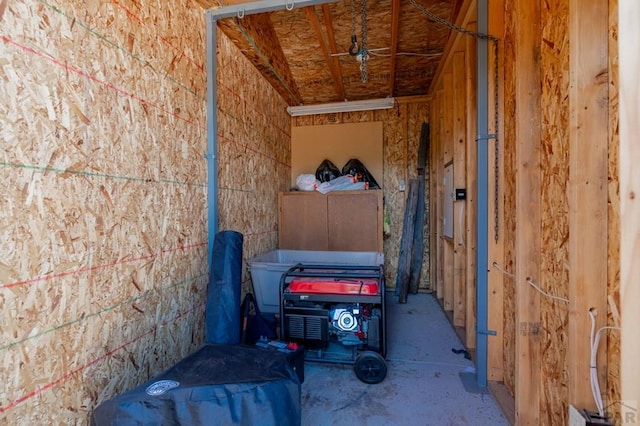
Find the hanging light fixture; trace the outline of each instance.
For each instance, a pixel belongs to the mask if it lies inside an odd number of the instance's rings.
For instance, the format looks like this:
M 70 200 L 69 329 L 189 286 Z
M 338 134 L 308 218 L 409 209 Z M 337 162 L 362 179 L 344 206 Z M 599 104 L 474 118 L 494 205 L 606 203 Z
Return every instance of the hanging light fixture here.
M 376 99 L 356 101 L 352 101 L 300 106 L 293 106 L 287 107 L 287 112 L 292 116 L 298 116 L 320 114 L 325 114 L 343 112 L 366 111 L 370 110 L 389 109 L 393 107 L 395 103 L 395 98 L 382 98 L 380 99 Z

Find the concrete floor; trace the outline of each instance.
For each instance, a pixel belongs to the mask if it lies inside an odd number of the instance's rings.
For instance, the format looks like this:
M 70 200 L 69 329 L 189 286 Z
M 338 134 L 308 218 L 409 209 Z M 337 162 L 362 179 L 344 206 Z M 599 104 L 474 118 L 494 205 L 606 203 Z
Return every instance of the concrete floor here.
M 386 378 L 379 384 L 370 385 L 360 382 L 356 377 L 350 365 L 342 365 L 305 362 L 305 381 L 302 387 L 302 426 L 357 425 L 380 426 L 403 425 L 509 425 L 487 389 L 477 389 L 472 362 L 464 358 L 464 354 L 455 354 L 451 349 L 464 349 L 436 300 L 429 294 L 409 295 L 407 304 L 397 304 L 397 297 L 389 293 L 387 299 L 387 331 L 388 347 L 387 362 L 388 372 Z

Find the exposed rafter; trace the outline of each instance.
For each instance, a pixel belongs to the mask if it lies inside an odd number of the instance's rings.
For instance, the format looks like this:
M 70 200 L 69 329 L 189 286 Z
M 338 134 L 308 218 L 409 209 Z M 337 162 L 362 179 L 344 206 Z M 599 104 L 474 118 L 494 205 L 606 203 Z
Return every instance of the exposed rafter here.
M 400 0 L 392 0 L 391 29 L 390 63 L 389 82 L 389 96 L 393 97 L 395 89 L 395 72 L 397 63 L 396 59 L 397 57 L 397 53 L 399 34 Z
M 290 105 L 302 104 L 302 98 L 276 34 L 268 14 L 257 14 L 239 18 L 220 20 L 218 24 L 228 37 L 232 39 L 254 65 L 274 87 L 283 89 L 278 91 Z
M 337 73 L 339 89 L 338 93 L 341 95 L 342 100 L 346 100 L 346 92 L 345 92 L 342 74 L 339 63 L 339 58 L 335 55 L 338 53 L 337 48 L 333 26 L 333 22 L 330 10 L 328 4 L 323 4 L 322 7 L 324 17 L 324 21 L 327 33 L 329 46 L 330 51 L 332 60 Z
M 325 42 L 318 17 L 314 7 L 311 6 L 304 9 L 310 22 L 316 33 L 317 39 L 328 66 L 333 81 L 333 85 L 340 100 L 345 100 L 345 93 L 340 70 L 338 64 L 334 61 L 335 57 L 331 56 L 329 49 Z M 334 43 L 335 45 L 335 38 Z

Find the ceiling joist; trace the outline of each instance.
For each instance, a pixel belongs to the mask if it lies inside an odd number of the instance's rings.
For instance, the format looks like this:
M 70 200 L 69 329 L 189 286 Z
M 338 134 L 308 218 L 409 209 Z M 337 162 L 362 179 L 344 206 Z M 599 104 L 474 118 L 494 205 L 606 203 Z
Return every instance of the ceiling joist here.
M 335 68 L 337 72 L 338 84 L 339 86 L 338 93 L 342 100 L 346 100 L 346 93 L 344 87 L 343 79 L 337 54 L 337 45 L 335 40 L 335 36 L 333 28 L 333 22 L 328 4 L 323 4 L 322 7 L 324 17 L 324 21 L 327 32 L 328 39 L 331 56 Z
M 399 32 L 400 0 L 392 0 L 391 29 L 390 63 L 389 82 L 389 96 L 393 97 L 395 90 L 395 72 L 397 63 L 396 59 L 397 55 Z
M 340 70 L 338 65 L 334 60 L 335 57 L 330 54 L 329 49 L 324 40 L 318 17 L 314 7 L 306 7 L 304 10 L 316 34 L 318 41 L 331 75 L 336 92 L 340 100 L 345 100 L 345 93 Z M 335 38 L 334 43 L 335 45 Z

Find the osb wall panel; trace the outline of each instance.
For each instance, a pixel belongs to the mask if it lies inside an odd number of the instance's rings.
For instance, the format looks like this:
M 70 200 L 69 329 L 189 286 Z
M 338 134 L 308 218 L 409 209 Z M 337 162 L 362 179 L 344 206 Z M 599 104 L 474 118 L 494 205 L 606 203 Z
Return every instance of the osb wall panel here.
M 0 22 L 2 29 L 0 55 L 0 116 L 3 148 L 0 163 L 0 305 L 0 382 L 0 424 L 85 424 L 94 405 L 155 375 L 197 347 L 203 340 L 203 303 L 207 280 L 206 241 L 206 215 L 205 122 L 204 23 L 202 11 L 176 0 L 150 6 L 129 1 L 109 2 L 58 1 L 40 2 L 26 0 L 1 3 Z
M 219 230 L 232 229 L 244 234 L 244 261 L 277 247 L 277 193 L 288 188 L 290 177 L 290 118 L 286 111 L 286 103 L 219 29 L 218 33 L 218 139 L 219 173 Z M 250 291 L 249 271 L 246 267 L 243 272 L 243 289 Z
M 620 244 L 621 238 L 620 223 L 619 166 L 619 133 L 618 70 L 618 0 L 609 0 L 609 137 L 608 218 L 608 256 L 609 260 L 608 269 L 608 326 L 620 327 Z M 620 337 L 619 331 L 610 331 L 607 335 L 607 380 L 605 392 L 603 397 L 608 401 L 621 401 L 620 382 L 621 378 Z M 620 413 L 619 406 L 614 405 L 616 414 Z M 620 418 L 615 419 L 620 422 Z
M 540 236 L 542 245 L 540 287 L 546 291 L 558 297 L 568 298 L 569 271 L 566 266 L 569 262 L 568 256 L 569 236 L 568 211 L 569 153 L 569 104 L 561 101 L 569 97 L 569 3 L 564 0 L 552 0 L 541 3 L 542 37 L 540 45 L 542 74 L 541 107 L 541 225 Z M 568 304 L 545 297 L 540 297 L 542 375 L 540 409 L 540 421 L 544 424 L 562 424 L 565 420 L 568 407 L 567 331 L 569 316 Z
M 398 265 L 398 258 L 404 215 L 404 208 L 407 192 L 399 190 L 400 180 L 407 182 L 408 176 L 416 176 L 417 156 L 421 127 L 423 122 L 428 122 L 429 103 L 402 103 L 391 109 L 385 110 L 329 114 L 297 117 L 292 118 L 292 125 L 297 126 L 375 121 L 383 121 L 383 178 L 376 177 L 384 192 L 384 212 L 390 223 L 389 232 L 384 238 L 385 272 L 388 288 L 393 289 L 395 285 Z M 428 270 L 429 248 L 427 232 L 425 227 L 425 249 L 423 261 L 422 277 L 419 290 L 429 289 Z M 428 201 L 427 201 L 425 217 L 428 217 Z
M 515 88 L 516 80 L 514 43 L 515 21 L 513 0 L 505 0 L 505 8 L 504 61 L 504 134 L 503 141 L 504 169 L 504 263 L 501 267 L 506 271 L 515 272 L 516 268 L 515 239 L 515 200 L 516 190 L 515 185 L 517 169 L 515 161 Z M 516 339 L 515 310 L 515 282 L 509 274 L 504 277 L 504 322 L 503 326 L 504 358 L 504 385 L 514 396 L 515 392 L 515 343 Z

